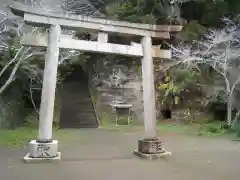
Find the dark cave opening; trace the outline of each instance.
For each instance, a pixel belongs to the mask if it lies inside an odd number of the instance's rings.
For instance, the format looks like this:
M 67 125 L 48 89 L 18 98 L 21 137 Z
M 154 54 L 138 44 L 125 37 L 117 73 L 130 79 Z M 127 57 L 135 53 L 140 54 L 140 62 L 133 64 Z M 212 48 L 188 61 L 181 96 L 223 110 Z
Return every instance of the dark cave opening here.
M 169 109 L 164 109 L 162 110 L 161 111 L 161 115 L 162 115 L 164 119 L 171 119 L 172 117 L 172 111 Z

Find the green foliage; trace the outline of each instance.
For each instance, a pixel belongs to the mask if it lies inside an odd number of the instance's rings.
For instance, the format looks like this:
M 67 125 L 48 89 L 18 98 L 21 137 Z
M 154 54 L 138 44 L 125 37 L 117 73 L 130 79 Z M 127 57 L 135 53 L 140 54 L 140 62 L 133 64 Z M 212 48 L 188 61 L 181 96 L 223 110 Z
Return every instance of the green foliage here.
M 226 1 L 209 1 L 209 0 L 205 3 L 202 16 L 200 20 L 200 23 L 206 26 L 210 26 L 215 27 L 220 25 L 221 23 L 221 18 L 229 13 L 229 11 L 231 8 L 229 7 L 229 3 Z
M 170 4 L 168 0 L 150 0 L 152 1 L 146 0 L 127 0 L 120 3 L 115 3 L 111 5 L 107 6 L 105 11 L 108 17 L 112 18 L 113 19 L 123 20 L 132 22 L 143 23 L 155 24 L 156 23 L 160 24 L 163 23 L 169 23 L 173 24 L 177 22 L 179 18 L 180 14 L 180 11 L 178 6 L 174 4 Z
M 7 128 L 14 129 L 24 123 L 24 118 L 31 110 L 25 107 L 25 103 L 23 98 L 21 92 L 18 91 L 17 86 L 13 87 L 10 88 L 6 94 L 6 91 L 3 95 L 5 96 L 0 96 L 0 128 Z
M 240 123 L 238 122 L 235 128 L 236 129 L 236 133 L 237 137 L 240 137 Z
M 38 119 L 39 115 L 37 112 L 34 111 L 30 113 L 25 117 L 24 122 L 25 120 L 25 126 L 26 126 L 30 128 L 37 128 L 39 127 L 39 123 Z
M 228 133 L 228 131 L 226 129 L 222 128 L 222 124 L 216 123 L 206 123 L 208 124 L 203 124 L 199 127 L 197 131 L 197 135 L 202 136 L 215 136 L 222 135 Z
M 173 106 L 174 105 L 179 105 L 181 99 L 186 101 L 187 97 L 192 92 L 197 92 L 201 91 L 200 80 L 200 74 L 197 70 L 184 67 L 185 66 L 179 66 L 167 72 L 165 72 L 165 75 L 163 81 L 159 81 L 157 85 L 159 92 L 160 90 L 160 95 L 158 98 L 163 106 L 165 105 L 169 108 Z
M 216 91 L 205 98 L 204 101 L 205 106 L 212 104 L 226 104 L 227 102 L 227 95 L 224 90 L 218 90 Z
M 31 101 L 39 97 L 31 97 L 30 90 L 30 86 L 37 87 L 39 92 L 41 91 L 41 85 L 42 81 L 41 72 L 44 66 L 44 58 L 37 56 L 33 56 L 22 61 L 14 77 L 14 81 L 8 86 L 1 96 L 4 97 L 1 106 L 0 119 L 0 127 L 5 128 L 15 128 L 23 124 L 26 124 L 32 127 L 38 126 L 38 117 L 30 103 L 32 103 Z M 9 41 L 9 46 L 7 50 L 2 52 L 0 56 L 0 71 L 10 61 L 15 57 L 16 53 L 20 50 L 18 49 L 21 45 L 18 37 L 11 37 Z M 7 68 L 5 72 L 0 78 L 0 87 L 4 84 L 9 77 L 15 65 L 19 60 L 19 56 L 14 63 Z M 32 50 L 27 51 L 28 47 L 25 47 L 21 54 L 23 58 L 29 56 L 30 53 L 32 53 Z M 32 79 L 32 84 L 29 83 Z M 58 125 L 58 122 L 54 123 Z M 61 77 L 58 78 L 61 80 Z M 38 93 L 39 95 L 42 93 Z M 26 114 L 31 113 L 28 115 Z
M 240 137 L 240 120 L 239 116 L 236 120 L 236 121 L 233 122 L 232 127 L 231 129 L 235 132 L 237 137 Z
M 195 1 L 190 1 L 182 4 L 181 7 L 181 13 L 184 19 L 189 20 L 195 20 L 200 24 L 206 27 L 219 27 L 221 24 L 221 18 L 224 17 L 228 17 L 232 19 L 236 17 L 237 17 L 240 12 L 240 1 L 236 0 L 193 0 Z
M 141 0 L 135 0 L 129 1 L 130 0 L 117 4 L 113 4 L 110 6 L 106 7 L 106 12 L 108 16 L 113 18 L 115 19 L 128 21 L 133 22 L 142 22 L 142 18 L 145 19 L 147 18 L 145 17 L 151 17 L 149 20 L 149 21 L 154 20 L 152 21 L 156 20 L 152 17 L 151 12 L 146 12 L 144 11 L 146 6 L 145 1 Z
M 37 137 L 37 130 L 32 128 L 22 128 L 13 130 L 0 129 L 0 147 L 22 147 L 27 144 L 25 143 L 30 140 L 34 137 Z
M 200 40 L 202 38 L 204 30 L 204 27 L 201 26 L 198 22 L 199 21 L 194 20 L 192 21 L 191 21 L 184 26 L 183 30 L 180 34 L 181 38 L 186 42 L 193 42 L 195 40 Z
M 33 128 L 38 128 L 39 126 L 39 114 L 35 111 L 31 110 L 33 111 L 29 113 L 28 114 L 24 119 L 24 124 L 26 127 Z M 60 105 L 58 101 L 58 97 L 57 100 L 55 102 L 54 112 L 53 119 L 53 126 L 56 130 L 57 129 L 59 128 L 60 112 Z
M 220 127 L 212 126 L 208 126 L 207 129 L 208 132 L 213 133 L 217 133 L 221 132 L 221 128 Z

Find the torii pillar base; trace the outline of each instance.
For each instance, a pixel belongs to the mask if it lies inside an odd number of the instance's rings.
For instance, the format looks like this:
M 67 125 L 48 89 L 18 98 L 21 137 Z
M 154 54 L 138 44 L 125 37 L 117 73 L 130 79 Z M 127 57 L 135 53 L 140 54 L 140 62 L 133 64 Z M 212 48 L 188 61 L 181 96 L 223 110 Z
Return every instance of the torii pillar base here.
M 34 140 L 33 140 L 29 142 L 28 151 L 27 155 L 24 157 L 23 161 L 26 163 L 41 163 L 52 162 L 56 162 L 61 160 L 61 154 L 62 153 L 58 152 L 58 141 L 54 140 L 53 140 L 49 142 L 41 142 Z
M 134 151 L 134 154 L 138 156 L 139 157 L 149 160 L 151 160 L 163 158 L 167 157 L 172 155 L 172 153 L 167 151 L 163 148 L 163 144 L 161 140 L 158 138 L 143 138 L 145 139 L 140 139 L 138 142 L 138 149 Z

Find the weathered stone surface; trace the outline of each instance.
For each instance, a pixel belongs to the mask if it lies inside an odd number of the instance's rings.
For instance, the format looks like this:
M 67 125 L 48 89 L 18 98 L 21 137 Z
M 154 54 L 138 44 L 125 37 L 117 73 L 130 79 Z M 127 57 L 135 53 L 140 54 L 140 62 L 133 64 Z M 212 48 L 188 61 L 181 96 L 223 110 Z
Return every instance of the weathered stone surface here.
M 141 66 L 142 72 L 143 95 L 144 111 L 144 119 L 145 137 L 151 138 L 156 136 L 156 102 L 155 104 L 156 99 L 155 88 L 154 75 L 154 71 L 153 58 L 151 52 L 150 54 L 152 47 L 152 38 L 150 37 L 143 37 L 141 41 L 143 49 L 143 55 L 144 55 L 141 61 L 142 62 Z
M 67 49 L 80 50 L 86 52 L 95 52 L 113 54 L 117 54 L 131 56 L 136 56 L 138 57 L 143 56 L 143 50 L 141 44 L 137 45 L 122 45 L 118 44 L 108 43 L 107 42 L 107 37 L 102 36 L 104 37 L 99 36 L 98 38 L 98 42 L 81 40 L 73 39 L 69 36 L 65 35 L 62 35 L 60 39 L 58 47 L 62 49 Z M 30 33 L 25 35 L 24 35 L 21 42 L 23 45 L 30 46 L 34 46 L 47 47 L 48 45 L 48 33 L 43 34 L 35 33 Z M 152 56 L 155 58 L 161 58 L 170 59 L 171 57 L 171 50 L 166 50 L 158 48 L 154 46 L 152 46 Z M 108 35 L 105 33 L 99 33 L 103 35 L 105 34 Z M 99 42 L 101 41 L 106 41 L 106 42 Z
M 104 65 L 99 63 L 100 64 L 96 64 L 96 71 L 98 72 L 98 76 L 92 76 L 92 80 L 91 87 L 92 91 L 94 91 L 95 105 L 96 111 L 99 119 L 105 119 L 105 118 L 110 120 L 115 121 L 116 115 L 115 109 L 110 105 L 115 102 L 123 102 L 127 104 L 132 104 L 131 113 L 131 118 L 143 121 L 143 113 L 142 90 L 142 84 L 141 79 L 136 70 L 134 66 L 129 66 L 122 64 L 108 64 Z M 104 60 L 99 60 L 102 61 Z
M 47 158 L 33 158 L 29 156 L 29 152 L 23 159 L 23 161 L 26 163 L 33 163 L 31 164 L 35 163 L 39 163 L 54 162 L 59 162 L 61 159 L 61 154 L 62 153 L 58 152 L 56 157 L 50 158 L 45 157 Z
M 136 155 L 142 158 L 150 160 L 152 160 L 167 157 L 172 155 L 172 153 L 167 151 L 164 149 L 162 140 L 156 137 L 157 138 L 146 138 L 138 140 L 138 149 L 133 152 Z
M 40 143 L 35 140 L 33 140 L 29 142 L 29 152 L 28 156 L 32 158 L 54 158 L 58 156 L 58 141 L 54 140 L 52 142 L 46 143 Z
M 180 124 L 185 124 L 198 123 L 202 123 L 206 122 L 212 118 L 211 115 L 205 112 L 197 111 L 189 112 L 188 110 L 184 109 L 179 109 L 177 110 L 173 110 L 171 113 L 172 118 L 171 118 L 174 122 L 178 122 Z
M 131 111 L 132 105 L 130 104 L 125 104 L 119 103 L 121 104 L 112 104 L 111 106 L 115 109 L 116 113 L 116 125 L 129 125 L 131 120 L 130 115 L 131 117 Z
M 177 121 L 175 122 L 183 123 L 188 119 L 190 118 L 190 114 L 186 111 L 188 110 L 175 110 L 171 112 L 172 120 Z
M 60 38 L 61 32 L 61 27 L 58 25 L 53 25 L 50 30 L 49 37 L 49 42 L 45 57 L 45 63 L 43 79 L 42 88 L 42 92 L 40 109 L 39 116 L 39 139 L 41 140 L 52 139 L 52 133 L 53 113 L 54 109 L 55 93 L 57 80 L 58 62 L 59 54 L 59 50 L 58 43 Z
M 162 153 L 166 150 L 164 150 L 162 141 L 158 138 L 144 138 L 146 139 L 142 139 L 138 140 L 138 151 L 144 154 L 153 154 Z
M 181 31 L 182 27 L 183 26 L 177 25 L 162 25 L 148 24 L 130 23 L 132 22 L 117 21 L 109 20 L 101 18 L 93 18 L 88 16 L 78 15 L 69 14 L 62 12 L 56 13 L 49 11 L 47 15 L 50 17 L 62 18 L 68 20 L 76 20 L 86 22 L 103 25 L 99 30 L 103 30 L 104 25 L 110 25 L 114 26 L 116 29 L 120 27 L 135 28 L 139 30 L 139 31 L 143 30 L 148 31 L 146 30 L 157 32 L 169 32 L 173 31 L 177 32 Z M 34 7 L 30 8 L 27 6 L 17 2 L 12 2 L 10 6 L 11 10 L 19 15 L 23 15 L 25 13 L 40 15 L 46 16 L 46 10 L 45 12 L 40 8 L 36 8 Z M 113 27 L 110 31 L 116 31 Z M 72 26 L 72 23 L 71 25 L 69 24 L 68 26 Z M 48 23 L 50 22 L 46 22 L 44 23 Z
M 80 50 L 86 52 L 96 52 L 112 54 L 118 54 L 132 56 L 142 56 L 142 48 L 140 47 L 124 45 L 115 44 L 107 43 L 101 43 L 92 41 L 88 41 L 71 39 L 68 37 L 61 37 L 58 46 L 59 48 L 68 49 Z M 47 34 L 41 35 L 28 34 L 22 38 L 22 44 L 29 46 L 35 46 L 46 47 L 48 44 L 47 38 Z M 161 53 L 164 55 L 165 50 L 158 50 L 164 53 Z
M 137 156 L 144 159 L 150 160 L 154 160 L 167 157 L 172 156 L 172 153 L 167 151 L 163 152 L 164 153 L 150 154 L 146 154 L 142 153 L 137 150 L 136 149 L 133 153 Z

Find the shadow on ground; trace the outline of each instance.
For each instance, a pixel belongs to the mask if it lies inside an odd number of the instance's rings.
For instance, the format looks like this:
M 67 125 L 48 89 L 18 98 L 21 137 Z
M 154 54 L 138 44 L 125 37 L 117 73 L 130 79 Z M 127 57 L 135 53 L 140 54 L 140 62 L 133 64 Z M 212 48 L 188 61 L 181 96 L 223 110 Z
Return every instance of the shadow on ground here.
M 148 161 L 139 159 L 132 155 L 132 151 L 137 147 L 137 141 L 141 136 L 142 132 L 126 132 L 102 130 L 80 130 L 73 133 L 66 132 L 65 136 L 57 137 L 60 141 L 60 149 L 62 153 L 62 162 L 52 164 L 23 164 L 20 159 L 25 155 L 27 149 L 5 149 L 0 151 L 0 178 L 6 180 L 40 180 L 44 179 L 55 180 L 63 180 L 67 179 L 76 180 L 132 180 L 144 180 L 148 179 L 155 180 L 165 179 L 170 180 L 239 180 L 240 150 L 240 143 L 224 139 L 200 137 L 192 137 L 180 135 L 166 135 L 162 136 L 166 149 L 173 152 L 173 156 L 168 158 L 155 161 Z

